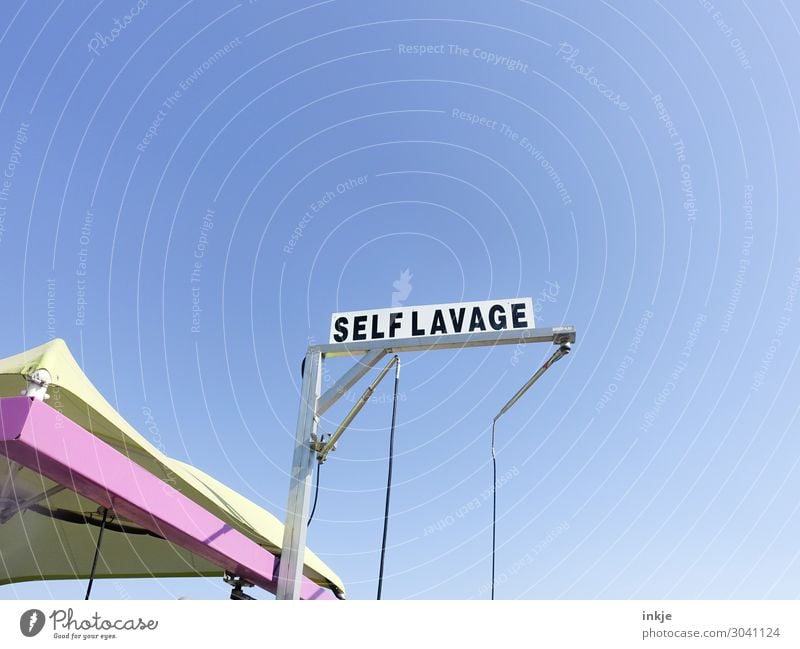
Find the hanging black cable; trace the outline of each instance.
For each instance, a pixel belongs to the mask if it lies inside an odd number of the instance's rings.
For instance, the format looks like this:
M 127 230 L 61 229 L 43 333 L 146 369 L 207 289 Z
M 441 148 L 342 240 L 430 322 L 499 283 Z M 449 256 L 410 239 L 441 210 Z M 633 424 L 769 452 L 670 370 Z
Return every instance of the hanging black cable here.
M 377 593 L 377 600 L 381 600 L 383 580 L 388 527 L 390 501 L 392 477 L 394 448 L 394 442 L 398 394 L 400 367 L 399 357 L 395 356 L 396 365 L 395 370 L 394 392 L 389 445 L 389 453 L 387 483 L 385 506 L 383 534 L 382 539 L 380 563 Z
M 492 423 L 491 444 L 491 452 L 493 468 L 492 493 L 493 498 L 492 521 L 492 560 L 491 583 L 491 600 L 494 600 L 495 588 L 495 567 L 496 545 L 496 521 L 497 499 L 496 495 L 497 473 L 497 468 L 495 444 L 495 427 L 497 419 L 495 418 Z
M 317 465 L 316 482 L 314 499 L 312 508 L 307 524 L 307 528 L 311 523 L 312 522 L 317 505 L 319 493 L 320 481 L 320 475 L 322 463 L 318 463 Z
M 103 508 L 103 516 L 99 532 L 89 580 L 85 597 L 85 600 L 89 600 L 95 576 L 97 563 L 99 556 L 102 539 L 108 515 L 108 508 Z

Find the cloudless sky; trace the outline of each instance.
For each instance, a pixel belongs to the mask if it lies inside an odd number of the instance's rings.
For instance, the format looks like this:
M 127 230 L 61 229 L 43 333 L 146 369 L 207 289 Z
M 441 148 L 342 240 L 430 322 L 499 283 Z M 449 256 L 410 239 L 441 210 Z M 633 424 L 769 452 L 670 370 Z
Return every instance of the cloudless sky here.
M 800 120 L 797 109 L 800 14 L 792 3 L 540 2 L 287 2 L 9 2 L 0 21 L 0 165 L 6 182 L 0 199 L 1 357 L 62 336 L 97 387 L 135 427 L 168 454 L 209 472 L 283 519 L 299 399 L 300 363 L 308 344 L 326 342 L 332 311 L 531 296 L 540 326 L 575 325 L 579 338 L 572 352 L 498 423 L 498 588 L 499 598 L 794 598 L 800 594 L 800 442 L 797 399 L 800 263 Z M 545 345 L 408 354 L 403 360 L 384 598 L 487 598 L 490 572 L 491 524 L 489 429 L 493 415 L 553 350 Z M 387 380 L 323 467 L 318 507 L 308 543 L 343 578 L 352 599 L 375 596 L 386 475 L 391 386 Z M 226 598 L 221 579 L 109 581 L 95 585 L 96 598 Z M 4 586 L 4 598 L 81 598 L 85 584 L 64 582 Z M 325 416 L 320 428 L 329 433 L 361 392 L 358 387 Z M 326 365 L 325 386 L 350 365 L 338 359 Z

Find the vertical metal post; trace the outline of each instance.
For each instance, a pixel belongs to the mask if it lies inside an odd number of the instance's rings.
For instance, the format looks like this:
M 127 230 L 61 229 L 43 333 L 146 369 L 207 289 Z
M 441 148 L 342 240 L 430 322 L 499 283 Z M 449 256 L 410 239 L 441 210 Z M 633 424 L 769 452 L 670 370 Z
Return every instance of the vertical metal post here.
M 277 599 L 299 599 L 304 561 L 314 462 L 316 457 L 312 442 L 316 439 L 317 421 L 316 410 L 320 392 L 322 353 L 317 349 L 309 348 L 305 360 L 301 399 L 287 506 L 287 514 L 278 573 Z

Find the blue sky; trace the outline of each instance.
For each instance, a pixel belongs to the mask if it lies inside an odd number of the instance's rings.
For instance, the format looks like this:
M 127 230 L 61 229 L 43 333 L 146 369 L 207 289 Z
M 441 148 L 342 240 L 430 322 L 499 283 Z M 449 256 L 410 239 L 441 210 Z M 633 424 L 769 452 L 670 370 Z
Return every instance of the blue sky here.
M 406 305 L 531 296 L 540 326 L 576 325 L 575 353 L 557 365 L 498 425 L 498 590 L 499 598 L 795 598 L 800 577 L 797 370 L 800 280 L 797 93 L 798 11 L 790 5 L 686 3 L 424 2 L 140 2 L 124 3 L 9 2 L 0 26 L 0 161 L 6 181 L 0 201 L 0 269 L 3 273 L 0 357 L 62 336 L 94 382 L 128 420 L 168 454 L 194 463 L 283 518 L 298 401 L 300 361 L 309 342 L 326 342 L 331 312 L 391 306 L 396 283 L 407 270 Z M 384 598 L 486 598 L 490 572 L 491 524 L 489 426 L 496 411 L 552 351 L 546 346 L 432 352 L 404 357 Z M 321 496 L 308 544 L 342 576 L 353 599 L 375 597 L 391 409 L 387 382 L 323 467 Z M 227 597 L 220 579 L 99 582 L 96 597 Z M 82 596 L 81 582 L 4 586 L 5 598 Z M 347 398 L 321 424 L 329 432 L 347 410 Z M 339 359 L 328 364 L 327 384 L 349 365 Z M 48 315 L 48 291 L 55 291 L 55 308 Z

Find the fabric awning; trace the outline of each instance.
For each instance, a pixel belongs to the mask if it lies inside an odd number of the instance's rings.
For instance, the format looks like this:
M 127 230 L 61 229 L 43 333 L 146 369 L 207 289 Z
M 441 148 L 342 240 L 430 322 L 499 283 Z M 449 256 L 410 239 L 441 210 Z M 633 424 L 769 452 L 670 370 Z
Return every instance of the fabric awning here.
M 39 369 L 46 369 L 51 375 L 48 405 L 76 424 L 274 555 L 279 555 L 283 536 L 283 525 L 270 513 L 197 468 L 166 456 L 138 432 L 107 402 L 82 371 L 62 339 L 54 341 L 0 361 L 0 397 L 18 396 L 27 384 L 26 378 Z M 86 578 L 89 573 L 101 515 L 95 502 L 3 457 L 0 461 L 0 584 L 37 579 Z M 103 537 L 103 561 L 98 564 L 97 577 L 151 577 L 221 575 L 221 568 L 122 519 L 113 519 L 110 533 Z M 318 585 L 343 595 L 344 587 L 338 576 L 312 552 L 306 549 L 304 575 Z

